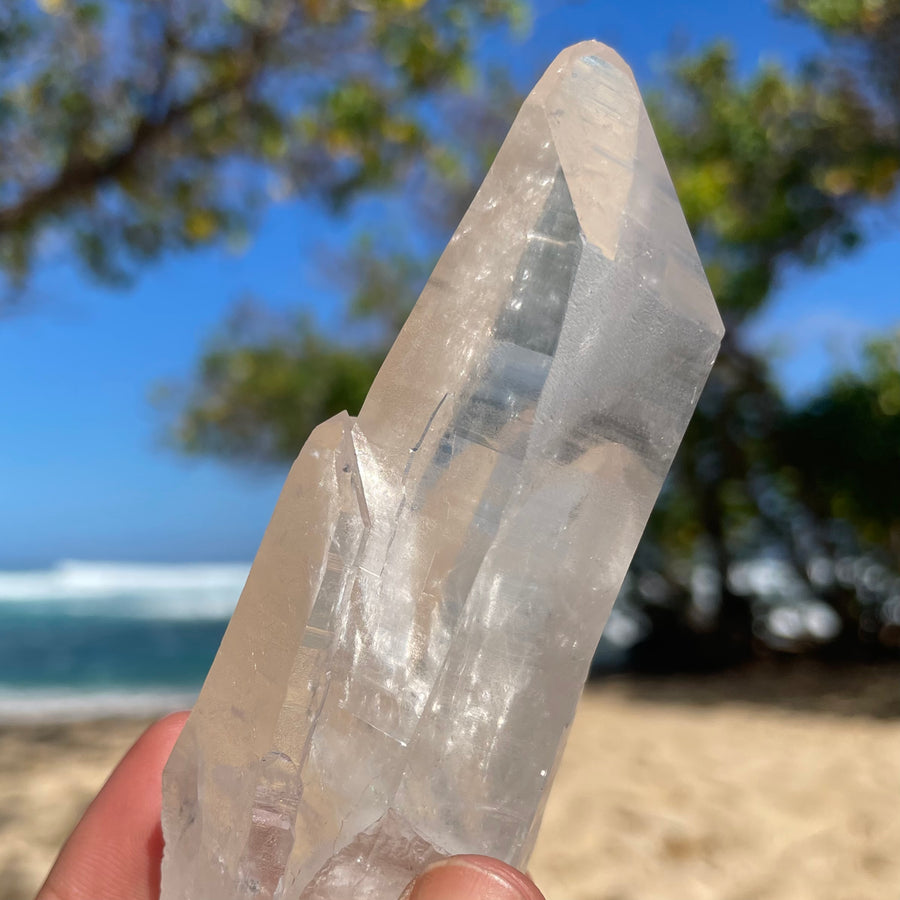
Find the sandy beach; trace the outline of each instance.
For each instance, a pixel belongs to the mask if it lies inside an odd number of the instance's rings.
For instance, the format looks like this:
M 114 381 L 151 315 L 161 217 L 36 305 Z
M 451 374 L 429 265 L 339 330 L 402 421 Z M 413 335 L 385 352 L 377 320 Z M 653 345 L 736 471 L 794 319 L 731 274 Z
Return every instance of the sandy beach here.
M 896 894 L 900 878 L 900 669 L 834 671 L 794 668 L 757 668 L 742 674 L 701 679 L 638 680 L 617 678 L 592 687 L 584 695 L 546 813 L 540 840 L 531 865 L 532 875 L 550 900 L 880 900 Z M 0 900 L 30 900 L 64 839 L 117 760 L 147 723 L 120 719 L 79 723 L 0 726 Z

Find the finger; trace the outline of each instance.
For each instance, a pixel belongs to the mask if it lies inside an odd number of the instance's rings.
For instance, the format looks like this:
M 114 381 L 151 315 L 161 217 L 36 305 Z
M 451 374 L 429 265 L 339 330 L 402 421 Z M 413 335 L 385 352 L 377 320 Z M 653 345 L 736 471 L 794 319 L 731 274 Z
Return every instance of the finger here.
M 175 713 L 154 724 L 142 735 L 113 772 L 66 843 L 36 900 L 158 900 L 162 849 L 162 837 L 160 823 L 162 770 L 187 717 L 187 713 Z
M 443 860 L 427 868 L 410 886 L 405 893 L 404 900 L 459 900 L 464 897 L 473 900 L 544 900 L 543 895 L 526 875 L 499 861 L 485 856 L 465 855 Z

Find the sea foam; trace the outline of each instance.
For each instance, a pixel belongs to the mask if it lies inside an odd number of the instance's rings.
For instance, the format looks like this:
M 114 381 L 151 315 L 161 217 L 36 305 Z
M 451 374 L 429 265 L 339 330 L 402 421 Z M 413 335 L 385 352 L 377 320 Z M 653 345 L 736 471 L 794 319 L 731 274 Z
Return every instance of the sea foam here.
M 0 724 L 19 724 L 80 721 L 109 718 L 149 718 L 158 717 L 173 711 L 190 708 L 196 699 L 197 691 L 151 690 L 96 690 L 36 689 L 14 690 L 0 688 Z
M 0 603 L 65 604 L 67 614 L 106 612 L 113 607 L 118 616 L 189 619 L 226 618 L 231 614 L 249 570 L 249 564 L 144 564 L 64 560 L 44 570 L 0 571 Z

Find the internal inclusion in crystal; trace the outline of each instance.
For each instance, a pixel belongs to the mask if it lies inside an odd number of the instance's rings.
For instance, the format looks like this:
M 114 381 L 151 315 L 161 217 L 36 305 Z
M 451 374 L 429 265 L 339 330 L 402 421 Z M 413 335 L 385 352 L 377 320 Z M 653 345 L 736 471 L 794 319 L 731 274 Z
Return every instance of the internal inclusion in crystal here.
M 481 852 L 524 866 L 597 639 L 716 353 L 722 328 L 639 96 L 626 66 L 603 45 L 583 44 L 564 52 L 529 96 L 481 189 L 445 252 L 355 421 L 343 413 L 316 429 L 295 463 L 210 676 L 165 773 L 163 900 L 394 898 L 422 867 L 448 853 Z

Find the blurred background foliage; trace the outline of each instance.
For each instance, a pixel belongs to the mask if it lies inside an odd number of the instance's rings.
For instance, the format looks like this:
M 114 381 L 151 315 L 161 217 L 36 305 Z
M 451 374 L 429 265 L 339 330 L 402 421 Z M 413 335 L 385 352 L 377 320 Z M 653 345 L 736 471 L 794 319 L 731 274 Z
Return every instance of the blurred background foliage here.
M 450 233 L 476 188 L 520 101 L 501 72 L 484 72 L 474 58 L 475 35 L 497 21 L 527 22 L 527 8 L 516 0 L 227 0 L 42 1 L 10 0 L 0 11 L 0 255 L 6 312 L 28 305 L 28 281 L 42 246 L 63 246 L 100 280 L 123 281 L 167 249 L 246 239 L 267 204 L 290 195 L 316 196 L 338 211 L 372 190 L 391 188 L 409 198 L 409 235 L 372 234 L 337 260 L 325 260 L 350 296 L 343 330 L 323 329 L 309 314 L 277 315 L 253 298 L 242 301 L 199 358 L 192 383 L 159 389 L 178 449 L 250 466 L 291 461 L 315 423 L 342 409 L 356 413 L 372 378 L 433 264 L 431 249 Z M 782 0 L 780 10 L 824 34 L 826 50 L 792 70 L 768 64 L 741 78 L 727 43 L 672 61 L 665 80 L 648 99 L 654 125 L 727 326 L 723 349 L 616 607 L 632 629 L 631 663 L 644 668 L 708 668 L 734 664 L 760 654 L 813 654 L 846 661 L 898 655 L 900 645 L 900 334 L 870 342 L 859 370 L 840 372 L 814 397 L 789 404 L 763 355 L 748 348 L 746 330 L 791 267 L 821 265 L 860 246 L 872 229 L 888 223 L 900 169 L 900 0 Z

